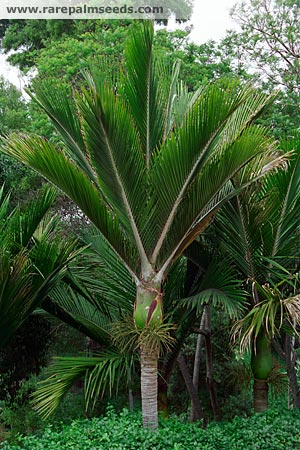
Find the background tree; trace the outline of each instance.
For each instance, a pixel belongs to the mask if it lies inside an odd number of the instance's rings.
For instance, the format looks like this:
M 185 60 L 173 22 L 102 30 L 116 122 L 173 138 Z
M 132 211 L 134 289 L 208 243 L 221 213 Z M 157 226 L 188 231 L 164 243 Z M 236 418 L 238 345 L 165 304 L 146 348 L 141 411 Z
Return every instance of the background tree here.
M 1 135 L 5 135 L 13 131 L 29 131 L 30 127 L 30 121 L 28 107 L 17 88 L 2 77 L 0 79 L 0 131 Z M 11 206 L 13 201 L 16 206 L 18 201 L 28 197 L 28 190 L 34 189 L 37 184 L 37 178 L 31 171 L 7 156 L 0 154 L 0 184 L 5 186 L 4 188 L 6 192 L 12 190 Z
M 268 123 L 279 137 L 283 134 L 292 136 L 299 127 L 298 109 L 300 90 L 300 67 L 299 60 L 300 54 L 299 37 L 299 29 L 300 9 L 298 0 L 250 0 L 245 2 L 237 3 L 233 9 L 231 15 L 241 28 L 241 32 L 232 32 L 223 40 L 223 45 L 231 50 L 236 56 L 238 64 L 245 67 L 247 71 L 255 74 L 263 88 L 268 91 L 275 88 L 280 90 L 280 95 L 269 114 Z

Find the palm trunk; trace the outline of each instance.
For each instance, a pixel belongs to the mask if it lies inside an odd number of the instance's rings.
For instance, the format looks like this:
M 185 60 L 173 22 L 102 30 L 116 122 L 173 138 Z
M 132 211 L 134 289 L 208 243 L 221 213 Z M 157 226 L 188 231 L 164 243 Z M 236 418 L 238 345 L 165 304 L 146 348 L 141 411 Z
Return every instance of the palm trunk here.
M 196 392 L 198 392 L 199 386 L 200 365 L 201 361 L 201 354 L 203 342 L 203 338 L 204 338 L 203 334 L 199 334 L 197 338 L 197 342 L 194 360 L 193 377 L 193 382 Z M 196 419 L 196 415 L 195 413 L 194 406 L 192 403 L 191 407 L 190 422 L 194 422 Z M 205 329 L 205 311 L 203 311 L 201 319 L 200 327 L 200 331 Z
M 158 390 L 157 378 L 158 356 L 158 350 L 155 350 L 151 347 L 147 346 L 147 343 L 144 343 L 141 347 L 141 386 L 142 408 L 143 426 L 148 428 L 157 429 L 158 427 L 158 404 L 157 400 Z
M 215 420 L 220 421 L 222 417 L 221 411 L 218 404 L 217 395 L 213 378 L 213 358 L 212 353 L 211 330 L 211 322 L 210 309 L 210 305 L 205 305 L 205 338 L 206 360 L 206 382 L 210 397 L 211 404 Z
M 183 377 L 192 402 L 192 407 L 194 408 L 195 420 L 203 420 L 203 425 L 205 428 L 206 424 L 206 421 L 203 409 L 202 408 L 199 399 L 198 394 L 195 389 L 191 376 L 183 355 L 180 351 L 177 358 L 178 365 L 180 369 L 181 373 Z
M 289 385 L 292 396 L 292 403 L 294 408 L 300 409 L 300 403 L 299 388 L 297 380 L 296 367 L 296 353 L 294 347 L 294 338 L 286 334 L 285 341 L 285 353 L 287 372 L 289 380 Z
M 268 382 L 265 380 L 254 379 L 253 389 L 254 407 L 255 412 L 262 412 L 268 409 Z
M 158 367 L 158 362 L 159 352 L 158 345 L 151 342 L 151 327 L 159 326 L 162 322 L 162 297 L 161 286 L 150 281 L 148 282 L 143 281 L 138 285 L 134 313 L 134 320 L 136 328 L 141 331 L 149 329 L 148 338 L 144 338 L 140 344 L 141 370 L 141 388 L 142 408 L 143 426 L 154 429 L 158 428 Z
M 273 368 L 273 360 L 272 355 L 271 340 L 267 334 L 266 330 L 262 330 L 259 334 L 256 339 L 255 345 L 253 345 L 251 361 L 251 368 L 253 373 L 254 379 L 253 391 L 254 403 L 254 408 L 256 412 L 260 412 L 264 411 L 268 409 L 268 378 Z

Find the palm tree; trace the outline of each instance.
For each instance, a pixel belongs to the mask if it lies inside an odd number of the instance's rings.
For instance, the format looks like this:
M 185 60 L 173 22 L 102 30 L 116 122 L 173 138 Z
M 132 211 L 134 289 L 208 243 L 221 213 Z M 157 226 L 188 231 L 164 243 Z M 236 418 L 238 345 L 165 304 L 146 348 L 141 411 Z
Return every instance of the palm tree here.
M 299 286 L 297 282 L 297 274 L 299 270 L 299 247 L 300 181 L 300 140 L 288 143 L 284 143 L 283 147 L 289 160 L 281 170 L 271 172 L 257 183 L 246 189 L 224 207 L 217 220 L 220 233 L 229 258 L 234 261 L 243 278 L 249 292 L 250 308 L 248 312 L 235 329 L 235 336 L 240 337 L 242 350 L 248 348 L 252 351 L 251 365 L 254 378 L 254 405 L 257 412 L 268 408 L 268 380 L 274 367 L 272 352 L 272 340 L 284 329 L 287 333 L 295 332 L 296 323 L 300 323 L 299 309 L 300 307 Z M 247 178 L 248 174 L 244 172 L 242 176 Z
M 22 210 L 19 206 L 9 212 L 9 196 L 4 196 L 2 187 L 0 194 L 0 217 L 1 221 L 0 230 L 1 247 L 0 252 L 0 346 L 4 346 L 24 321 L 47 297 L 55 285 L 59 283 L 66 274 L 72 260 L 78 253 L 75 241 L 60 239 L 57 233 L 57 220 L 47 214 L 56 197 L 56 190 L 51 187 L 43 189 L 36 200 L 29 203 Z
M 157 366 L 159 346 L 153 330 L 161 327 L 163 320 L 163 283 L 173 263 L 190 243 L 204 230 L 220 207 L 242 189 L 245 183 L 234 185 L 231 178 L 253 159 L 259 159 L 267 152 L 272 151 L 274 145 L 262 128 L 251 124 L 271 99 L 248 85 L 242 87 L 235 81 L 226 81 L 208 85 L 193 96 L 177 83 L 178 68 L 171 69 L 156 58 L 153 52 L 153 23 L 145 21 L 132 26 L 125 52 L 125 67 L 120 76 L 113 79 L 95 68 L 85 75 L 86 86 L 71 99 L 57 91 L 53 82 L 46 82 L 37 87 L 33 97 L 53 122 L 62 141 L 58 146 L 38 136 L 12 135 L 3 142 L 4 152 L 27 164 L 57 186 L 75 202 L 100 232 L 103 255 L 108 266 L 111 259 L 117 260 L 130 275 L 136 286 L 134 321 L 136 329 L 144 338 L 140 343 L 142 409 L 144 426 L 157 428 Z

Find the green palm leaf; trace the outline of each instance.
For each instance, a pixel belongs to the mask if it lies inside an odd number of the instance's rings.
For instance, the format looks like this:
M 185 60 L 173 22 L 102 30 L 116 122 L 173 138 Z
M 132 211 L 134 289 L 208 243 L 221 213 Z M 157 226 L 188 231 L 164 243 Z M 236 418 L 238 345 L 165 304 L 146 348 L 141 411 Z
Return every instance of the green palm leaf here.
M 7 143 L 7 148 L 10 154 L 14 156 L 37 171 L 67 194 L 100 230 L 107 240 L 120 255 L 131 272 L 132 265 L 135 269 L 136 262 L 129 257 L 134 253 L 131 245 L 125 234 L 121 231 L 117 217 L 109 212 L 94 184 L 91 184 L 86 175 L 59 150 L 52 144 L 37 136 L 25 137 L 13 135 Z
M 77 114 L 76 107 L 69 93 L 65 92 L 66 96 L 61 93 L 62 85 L 60 84 L 58 90 L 56 80 L 45 80 L 35 87 L 35 94 L 29 93 L 34 102 L 40 106 L 48 116 L 59 133 L 62 140 L 65 144 L 65 151 L 76 163 L 87 176 L 90 180 L 95 181 L 95 177 L 93 169 L 90 166 L 86 157 L 86 150 L 81 128 L 80 121 Z
M 130 36 L 127 42 L 125 51 L 126 71 L 123 82 L 123 93 L 139 134 L 142 148 L 146 163 L 147 168 L 149 167 L 151 155 L 161 140 L 163 135 L 165 120 L 165 110 L 163 106 L 167 103 L 164 97 L 164 93 L 160 88 L 159 81 L 157 75 L 157 68 L 152 46 L 154 34 L 153 24 L 149 21 L 142 21 L 142 24 L 133 25 L 130 31 Z
M 0 254 L 0 346 L 4 346 L 9 339 L 33 310 L 37 303 L 35 293 L 32 289 L 32 275 L 30 272 L 30 265 L 28 260 L 25 255 L 20 253 L 16 256 L 12 256 L 6 251 L 1 249 Z
M 237 279 L 233 270 L 228 264 L 225 268 L 223 263 L 220 263 L 219 259 L 215 258 L 210 264 L 205 274 L 194 288 L 196 293 L 179 301 L 182 304 L 186 305 L 187 307 L 195 310 L 197 315 L 202 314 L 204 304 L 210 304 L 214 307 L 220 307 L 224 309 L 230 318 L 238 318 L 245 312 L 247 293 L 242 289 L 240 281 Z
M 233 330 L 233 337 L 240 340 L 240 348 L 244 351 L 251 348 L 251 345 L 254 341 L 254 347 L 257 339 L 261 332 L 265 332 L 270 339 L 275 337 L 280 331 L 287 321 L 292 331 L 297 332 L 293 323 L 300 324 L 300 296 L 297 295 L 284 298 L 277 286 L 271 287 L 267 284 L 263 285 L 255 282 L 255 286 L 262 301 L 254 306 L 245 317 L 236 323 Z
M 55 197 L 55 192 L 53 188 L 42 190 L 37 202 L 28 204 L 21 212 L 18 208 L 14 209 L 5 222 L 5 228 L 2 232 L 2 246 L 0 252 L 0 345 L 4 345 L 22 323 L 47 296 L 53 288 L 64 276 L 70 263 L 78 254 L 80 250 L 75 249 L 76 242 L 59 241 L 45 223 L 45 216 Z M 39 231 L 39 239 L 35 234 L 42 222 L 44 221 L 43 232 Z M 52 226 L 54 222 L 50 219 Z
M 251 95 L 251 91 L 248 86 L 237 93 L 237 84 L 229 84 L 226 91 L 223 86 L 210 85 L 199 97 L 187 115 L 181 128 L 172 134 L 154 157 L 150 175 L 157 199 L 156 203 L 159 214 L 155 214 L 156 228 L 159 232 L 155 246 L 152 251 L 151 261 L 155 264 L 168 233 L 180 209 L 185 210 L 186 205 L 182 206 L 184 199 L 190 200 L 189 191 L 198 176 L 201 184 L 201 171 L 206 170 L 210 176 L 215 178 L 215 185 L 219 177 L 216 172 L 216 168 L 226 171 L 227 159 L 233 164 L 230 171 L 226 172 L 226 181 L 258 154 L 266 150 L 267 140 L 262 131 L 251 128 L 244 131 L 244 135 L 238 138 L 260 108 L 271 100 L 267 97 Z M 197 210 L 198 214 L 193 216 L 195 222 L 201 213 L 201 209 L 207 205 L 200 203 Z M 238 115 L 238 110 L 243 118 L 235 121 L 232 116 Z M 216 190 L 215 195 L 224 185 L 223 179 Z M 257 150 L 255 146 L 260 139 L 264 139 L 260 146 Z M 209 168 L 213 163 L 217 164 L 214 170 Z M 193 226 L 193 221 L 189 221 L 189 227 Z M 169 180 L 162 185 L 161 180 Z M 183 231 L 188 229 L 182 227 Z M 193 211 L 192 207 L 188 210 Z
M 194 182 L 187 191 L 178 206 L 173 220 L 161 249 L 163 255 L 178 255 L 205 229 L 211 219 L 222 205 L 237 194 L 245 185 L 234 186 L 231 181 L 236 173 L 245 165 L 262 152 L 265 152 L 269 145 L 271 151 L 272 145 L 266 136 L 263 130 L 251 128 L 244 132 L 231 146 L 209 158 L 199 174 L 198 178 Z M 163 267 L 170 264 L 170 256 L 163 262 Z
M 107 305 L 102 306 L 100 301 L 97 306 L 86 298 L 76 294 L 73 290 L 68 287 L 62 285 L 53 289 L 43 307 L 47 311 L 80 331 L 102 345 L 109 345 L 111 338 L 109 328 L 111 321 L 119 318 L 118 313 L 118 309 L 114 312 L 111 306 L 108 311 Z
M 78 101 L 82 117 L 86 144 L 98 177 L 98 182 L 107 201 L 116 212 L 126 230 L 132 237 L 136 244 L 143 266 L 148 264 L 147 258 L 139 231 L 142 229 L 145 215 L 145 209 L 142 205 L 147 205 L 147 198 L 145 180 L 145 165 L 136 131 L 132 126 L 132 121 L 122 101 L 114 94 L 113 89 L 100 83 L 98 78 L 88 77 L 91 92 L 85 92 L 84 101 Z
M 111 394 L 113 388 L 118 386 L 121 380 L 127 376 L 128 370 L 132 370 L 134 357 L 122 354 L 114 350 L 107 350 L 94 357 L 57 357 L 47 371 L 48 378 L 41 382 L 40 386 L 34 394 L 32 402 L 36 410 L 45 418 L 49 417 L 55 410 L 64 396 L 78 379 L 85 378 L 85 392 L 86 410 L 90 406 L 94 407 L 97 400 L 106 390 Z

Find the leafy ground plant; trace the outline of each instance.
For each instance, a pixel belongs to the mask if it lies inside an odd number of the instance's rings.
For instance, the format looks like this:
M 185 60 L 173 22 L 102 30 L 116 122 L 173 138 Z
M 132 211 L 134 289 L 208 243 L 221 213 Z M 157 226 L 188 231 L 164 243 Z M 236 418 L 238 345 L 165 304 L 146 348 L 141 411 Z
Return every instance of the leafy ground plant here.
M 282 405 L 274 407 L 265 413 L 254 415 L 250 418 L 235 418 L 231 423 L 211 423 L 206 430 L 194 424 L 189 424 L 172 419 L 162 421 L 159 431 L 154 433 L 140 427 L 141 421 L 141 414 L 130 414 L 127 410 L 123 410 L 119 415 L 110 407 L 105 417 L 89 420 L 75 421 L 69 426 L 63 426 L 59 429 L 49 425 L 41 438 L 33 435 L 25 437 L 19 436 L 19 445 L 3 442 L 0 446 L 1 450 L 20 450 L 20 447 L 27 450 L 64 450 L 68 449 L 87 450 L 191 450 L 199 449 L 204 450 L 284 450 L 290 450 L 300 448 L 300 434 L 299 430 L 300 420 L 300 412 L 283 410 Z

